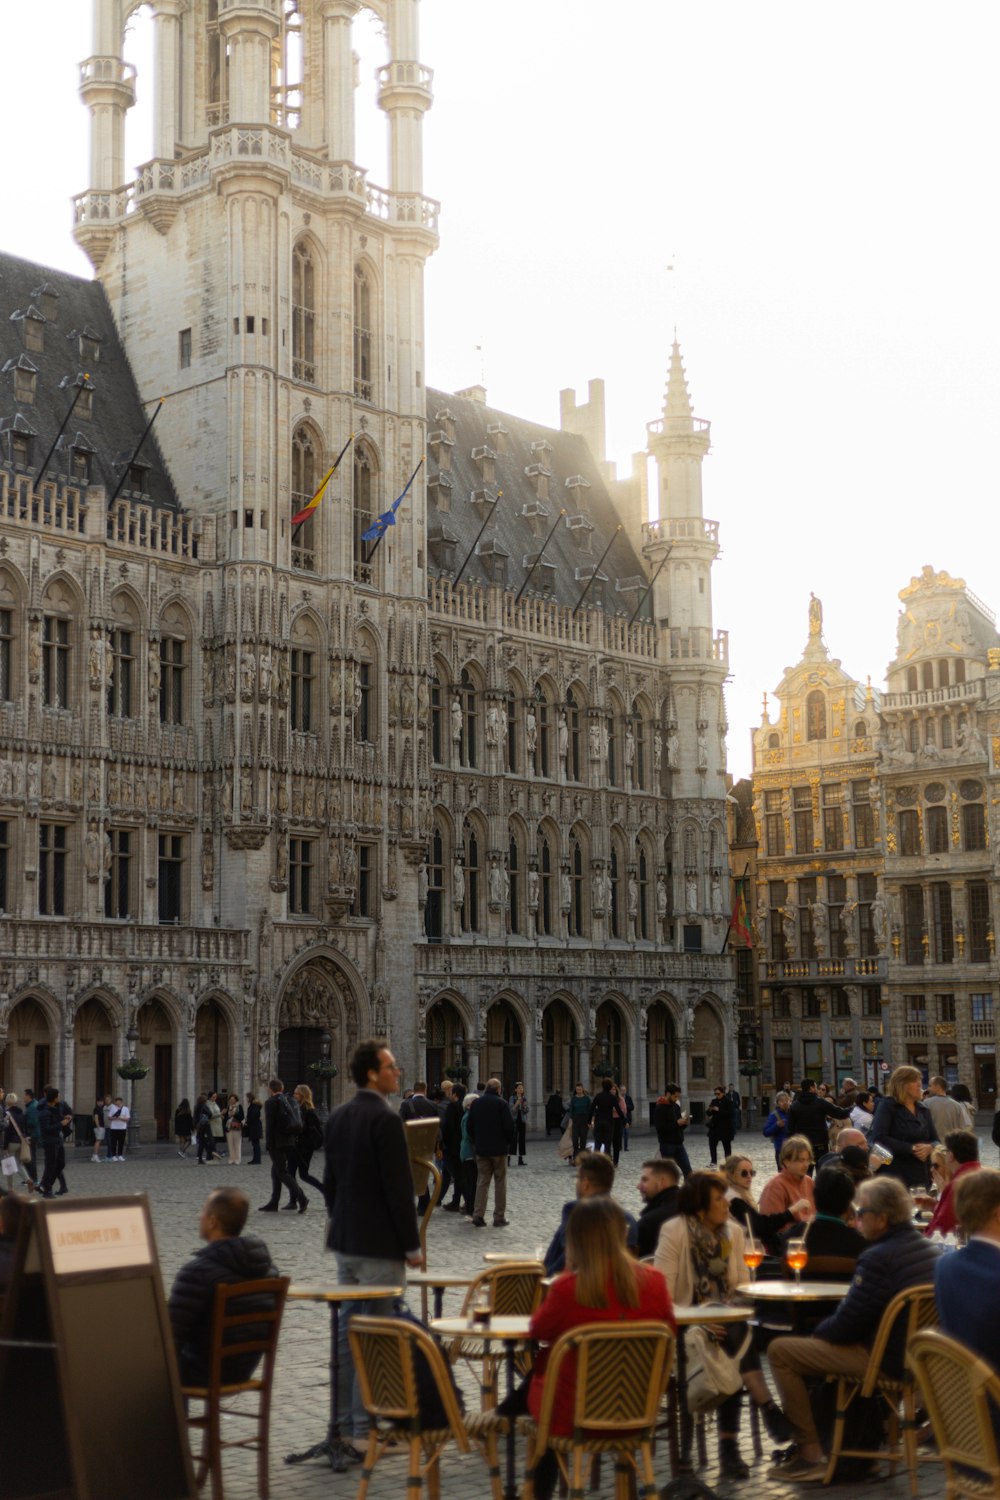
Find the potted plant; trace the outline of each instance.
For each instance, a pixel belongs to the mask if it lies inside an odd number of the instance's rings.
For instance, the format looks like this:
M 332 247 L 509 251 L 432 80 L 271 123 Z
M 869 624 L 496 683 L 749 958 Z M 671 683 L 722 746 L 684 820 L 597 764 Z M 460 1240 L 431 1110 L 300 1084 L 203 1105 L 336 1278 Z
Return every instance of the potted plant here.
M 117 1072 L 119 1077 L 127 1081 L 140 1081 L 146 1077 L 150 1070 L 149 1066 L 137 1058 L 133 1057 L 117 1067 Z

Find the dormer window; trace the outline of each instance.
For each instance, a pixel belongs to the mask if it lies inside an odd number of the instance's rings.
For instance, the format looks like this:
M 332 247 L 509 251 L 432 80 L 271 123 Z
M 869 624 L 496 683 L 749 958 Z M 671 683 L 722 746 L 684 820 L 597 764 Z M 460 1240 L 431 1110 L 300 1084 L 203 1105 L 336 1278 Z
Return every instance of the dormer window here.
M 435 413 L 435 421 L 439 424 L 443 437 L 447 440 L 453 442 L 455 438 L 455 420 L 454 415 L 448 408 L 444 408 Z
M 32 462 L 33 442 L 37 434 L 22 414 L 18 413 L 13 419 L 3 419 L 0 423 L 0 434 L 4 440 L 0 446 L 0 451 L 5 453 L 10 463 L 16 467 L 28 468 Z
M 580 550 L 589 552 L 591 548 L 593 525 L 589 518 L 583 515 L 566 516 L 566 526 L 574 541 Z
M 526 476 L 531 480 L 536 496 L 540 500 L 546 500 L 549 495 L 549 481 L 551 477 L 551 471 L 541 463 L 536 463 L 526 467 L 524 471 Z
M 32 435 L 24 432 L 10 431 L 10 460 L 14 467 L 27 469 L 30 465 L 31 455 Z
M 99 362 L 100 355 L 100 339 L 85 332 L 79 337 L 79 350 L 81 362 L 89 368 Z
M 91 475 L 92 452 L 88 449 L 75 447 L 71 450 L 70 461 L 70 479 L 77 484 L 89 484 Z
M 502 588 L 506 586 L 506 573 L 509 554 L 494 539 L 481 544 L 478 550 L 478 556 L 487 576 L 493 584 Z
M 521 513 L 531 528 L 533 535 L 538 536 L 542 533 L 543 524 L 549 516 L 548 508 L 541 504 L 529 502 L 522 507 Z
M 542 593 L 548 596 L 553 595 L 556 572 L 556 565 L 542 555 L 537 553 L 524 555 L 522 563 L 525 572 L 529 572 L 535 564 L 528 590 Z
M 20 324 L 23 347 L 28 352 L 43 352 L 45 347 L 44 336 L 45 319 L 35 306 L 31 305 L 27 309 L 15 311 L 11 316 L 11 321 Z
M 124 488 L 138 496 L 145 496 L 149 466 L 141 462 L 134 462 L 129 464 Z
M 81 373 L 74 380 L 66 376 L 60 383 L 60 389 L 74 388 L 74 397 L 78 389 L 79 395 L 73 408 L 73 414 L 76 419 L 86 421 L 91 420 L 93 415 L 93 403 L 94 387 L 85 374 Z
M 432 457 L 441 471 L 448 471 L 451 467 L 452 450 L 454 446 L 454 437 L 443 428 L 428 434 L 428 444 Z
M 31 294 L 33 301 L 39 309 L 44 320 L 54 323 L 58 318 L 59 293 L 48 283 L 44 283 L 39 287 L 33 290 Z
M 427 482 L 428 500 L 442 513 L 450 513 L 452 482 L 451 477 L 446 473 L 439 473 L 430 475 Z
M 485 445 L 472 449 L 472 458 L 479 468 L 484 483 L 492 485 L 495 481 L 495 463 L 496 455 L 492 448 Z
M 33 404 L 35 400 L 37 381 L 37 370 L 35 365 L 23 355 L 16 362 L 10 361 L 4 370 L 11 370 L 13 374 L 13 381 L 14 399 L 19 404 Z
M 578 474 L 567 477 L 564 488 L 570 492 L 572 501 L 581 511 L 585 509 L 588 502 L 587 491 L 591 488 L 590 483 L 584 476 Z
M 494 423 L 487 426 L 487 435 L 497 456 L 507 455 L 509 448 L 509 430 L 500 423 Z
M 445 573 L 454 571 L 457 537 L 445 527 L 431 527 L 427 534 L 428 546 L 435 562 Z

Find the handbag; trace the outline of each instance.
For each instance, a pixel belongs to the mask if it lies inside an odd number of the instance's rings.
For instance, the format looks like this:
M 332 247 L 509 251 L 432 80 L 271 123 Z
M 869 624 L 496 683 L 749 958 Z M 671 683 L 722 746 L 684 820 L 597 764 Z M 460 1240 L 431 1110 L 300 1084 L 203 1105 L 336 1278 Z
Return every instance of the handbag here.
M 573 1139 L 572 1124 L 570 1123 L 565 1128 L 556 1149 L 556 1154 L 559 1159 L 566 1160 L 573 1156 Z
M 687 1359 L 687 1403 L 689 1411 L 693 1414 L 714 1410 L 741 1389 L 743 1380 L 739 1365 L 749 1346 L 752 1335 L 748 1328 L 743 1335 L 739 1348 L 731 1354 L 725 1342 L 720 1342 L 704 1327 L 695 1325 L 688 1328 L 684 1334 Z
M 21 1162 L 30 1164 L 32 1158 L 31 1145 L 29 1141 L 23 1137 L 21 1137 L 19 1152 Z
M 5 1177 L 12 1177 L 19 1173 L 19 1166 L 17 1160 L 11 1153 L 0 1158 L 0 1170 Z

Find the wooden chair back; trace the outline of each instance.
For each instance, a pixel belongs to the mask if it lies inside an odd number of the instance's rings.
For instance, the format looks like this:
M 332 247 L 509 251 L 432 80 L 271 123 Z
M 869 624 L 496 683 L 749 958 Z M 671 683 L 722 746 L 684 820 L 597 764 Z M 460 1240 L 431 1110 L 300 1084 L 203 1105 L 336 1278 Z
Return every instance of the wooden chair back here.
M 954 1340 L 937 1331 L 927 1330 L 916 1333 L 908 1347 L 907 1358 L 931 1421 L 938 1453 L 946 1468 L 949 1494 L 1000 1495 L 1000 1463 L 994 1419 L 1000 1419 L 1000 1377 L 988 1364 Z M 975 1470 L 982 1480 L 969 1482 L 968 1471 Z
M 421 1430 L 419 1391 L 415 1362 L 418 1352 L 425 1359 L 440 1396 L 447 1427 L 460 1451 L 469 1452 L 469 1441 L 450 1374 L 439 1346 L 427 1331 L 415 1324 L 390 1318 L 358 1315 L 351 1319 L 348 1334 L 364 1406 L 372 1420 L 406 1425 L 413 1434 Z
M 864 1379 L 859 1394 L 863 1399 L 873 1395 L 882 1376 L 882 1367 L 889 1342 L 898 1320 L 903 1319 L 905 1327 L 905 1344 L 908 1349 L 917 1332 L 935 1326 L 938 1319 L 933 1285 L 928 1283 L 911 1286 L 894 1297 L 883 1314 L 872 1349 Z M 905 1384 L 908 1378 L 905 1372 L 900 1378 L 900 1384 Z
M 540 1305 L 543 1295 L 543 1279 L 546 1274 L 542 1261 L 512 1261 L 496 1263 L 479 1274 L 467 1289 L 463 1302 L 462 1313 L 466 1315 L 485 1298 L 488 1302 L 491 1316 L 530 1316 Z
M 674 1338 L 666 1323 L 653 1320 L 586 1324 L 561 1336 L 552 1350 L 546 1369 L 535 1446 L 539 1452 L 547 1445 L 561 1371 L 568 1360 L 575 1359 L 574 1392 L 574 1428 L 581 1440 L 632 1435 L 654 1429 L 660 1404 L 669 1379 L 674 1349 Z

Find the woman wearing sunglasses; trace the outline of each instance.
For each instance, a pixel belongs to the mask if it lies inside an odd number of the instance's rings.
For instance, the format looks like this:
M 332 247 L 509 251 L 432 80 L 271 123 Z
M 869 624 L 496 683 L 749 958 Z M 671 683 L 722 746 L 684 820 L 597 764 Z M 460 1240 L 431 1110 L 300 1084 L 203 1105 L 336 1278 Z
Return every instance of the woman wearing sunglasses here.
M 755 1173 L 750 1158 L 734 1155 L 727 1158 L 724 1165 L 730 1214 L 747 1234 L 760 1244 L 769 1256 L 781 1253 L 780 1231 L 797 1220 L 791 1209 L 783 1209 L 773 1213 L 762 1213 L 752 1190 Z

